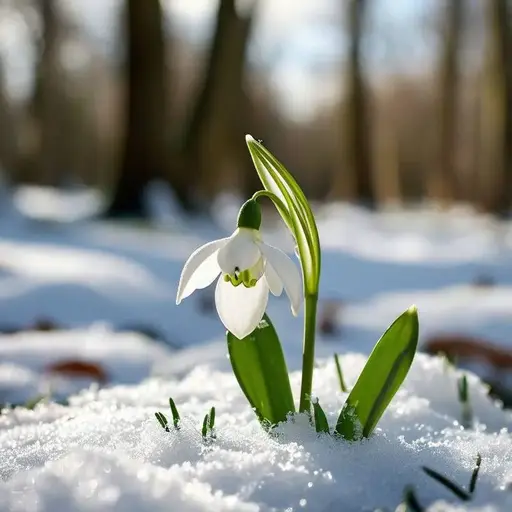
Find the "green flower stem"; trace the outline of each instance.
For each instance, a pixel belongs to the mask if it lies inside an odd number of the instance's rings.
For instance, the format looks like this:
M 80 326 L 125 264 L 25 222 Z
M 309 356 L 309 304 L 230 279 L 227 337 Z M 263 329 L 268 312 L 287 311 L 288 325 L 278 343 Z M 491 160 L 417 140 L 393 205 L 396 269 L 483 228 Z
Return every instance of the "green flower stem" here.
M 286 220 L 285 222 L 289 225 L 291 225 L 291 220 L 288 213 L 288 209 L 279 197 L 275 194 L 267 190 L 260 190 L 253 194 L 251 199 L 255 201 L 262 197 L 266 197 L 270 199 L 275 205 L 279 211 L 286 215 Z
M 299 411 L 310 413 L 311 407 L 311 398 L 313 377 L 315 349 L 316 320 L 318 297 L 318 293 L 311 294 L 306 291 L 305 297 L 303 355 L 302 376 Z M 252 195 L 252 200 L 257 200 L 261 197 L 266 197 L 272 200 L 275 205 L 282 213 L 282 215 L 287 213 L 288 209 L 278 196 L 270 191 L 266 190 L 261 190 Z M 304 268 L 301 264 L 302 268 L 304 282 L 305 284 L 307 279 Z M 288 225 L 292 225 L 291 219 L 288 214 L 286 219 Z
M 313 376 L 314 367 L 315 347 L 316 319 L 318 296 L 317 292 L 314 294 L 306 294 L 305 298 L 304 315 L 304 330 L 303 353 L 302 375 L 300 397 L 299 412 L 303 412 L 310 413 Z

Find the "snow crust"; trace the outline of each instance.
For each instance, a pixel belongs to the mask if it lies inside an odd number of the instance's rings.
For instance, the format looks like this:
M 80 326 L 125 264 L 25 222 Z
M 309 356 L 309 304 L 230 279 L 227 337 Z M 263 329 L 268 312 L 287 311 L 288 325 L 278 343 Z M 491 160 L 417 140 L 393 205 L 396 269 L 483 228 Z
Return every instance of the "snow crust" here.
M 511 510 L 512 494 L 507 489 L 512 477 L 512 441 L 509 431 L 512 417 L 487 398 L 485 389 L 475 375 L 468 377 L 476 427 L 465 431 L 459 424 L 461 411 L 456 392 L 457 371 L 447 368 L 443 360 L 418 354 L 404 388 L 396 396 L 371 440 L 352 444 L 316 434 L 302 415 L 279 427 L 275 439 L 265 435 L 241 393 L 232 374 L 201 364 L 180 379 L 171 376 L 149 379 L 136 386 L 120 385 L 104 390 L 90 389 L 70 398 L 70 407 L 42 403 L 33 411 L 18 408 L 0 416 L 0 510 L 19 512 L 112 510 L 125 512 L 160 511 L 268 511 L 275 510 L 324 512 L 374 510 L 383 506 L 393 511 L 400 502 L 404 485 L 413 484 L 423 505 L 432 505 L 441 500 L 462 507 L 444 488 L 421 472 L 424 464 L 448 475 L 462 486 L 467 486 L 477 452 L 481 453 L 483 461 L 474 502 L 462 508 L 443 508 L 439 502 L 429 510 Z M 314 387 L 333 427 L 345 396 L 339 391 L 334 364 L 330 359 L 319 361 Z M 158 409 L 168 414 L 167 397 L 173 396 L 183 418 L 181 431 L 164 432 L 152 415 Z M 212 405 L 217 409 L 217 440 L 210 446 L 203 444 L 200 432 L 201 420 Z M 341 361 L 349 385 L 353 385 L 366 359 L 362 354 L 346 354 Z M 291 374 L 294 391 L 298 397 L 300 373 Z

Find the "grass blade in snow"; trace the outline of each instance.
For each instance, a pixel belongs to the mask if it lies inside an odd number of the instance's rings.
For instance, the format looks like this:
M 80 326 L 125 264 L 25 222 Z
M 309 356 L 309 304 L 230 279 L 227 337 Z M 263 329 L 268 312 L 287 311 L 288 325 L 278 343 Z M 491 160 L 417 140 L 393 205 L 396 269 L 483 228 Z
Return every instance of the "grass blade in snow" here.
M 268 316 L 265 314 L 259 325 L 249 336 L 241 340 L 228 331 L 227 336 L 229 355 L 234 373 L 242 390 L 261 421 L 268 422 L 272 425 L 286 420 L 288 413 L 295 412 L 295 408 L 284 355 L 276 332 Z
M 330 433 L 328 422 L 325 413 L 320 405 L 319 401 L 318 399 L 312 400 L 312 404 L 313 408 L 315 425 L 316 431 L 318 433 L 322 432 L 326 433 Z
M 382 415 L 405 378 L 413 360 L 417 345 L 419 328 L 417 311 L 415 307 L 411 307 L 394 321 L 377 343 L 347 400 L 340 414 L 336 427 L 336 432 L 348 440 L 355 440 L 370 436 Z
M 181 419 L 178 411 L 174 401 L 172 398 L 169 398 L 169 403 L 173 418 L 173 422 L 175 429 L 179 429 Z

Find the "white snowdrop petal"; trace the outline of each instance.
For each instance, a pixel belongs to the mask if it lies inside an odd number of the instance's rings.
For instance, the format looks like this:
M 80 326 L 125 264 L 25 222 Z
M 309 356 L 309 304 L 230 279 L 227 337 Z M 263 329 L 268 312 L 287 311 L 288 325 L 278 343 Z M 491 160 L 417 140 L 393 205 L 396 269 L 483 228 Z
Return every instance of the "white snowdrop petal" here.
M 237 267 L 240 271 L 251 268 L 257 263 L 261 256 L 259 249 L 256 243 L 257 235 L 257 231 L 246 228 L 238 228 L 225 245 L 218 251 L 218 262 L 221 269 L 224 273 L 232 275 Z
M 291 303 L 291 308 L 294 315 L 297 315 L 302 302 L 302 282 L 299 270 L 292 260 L 284 252 L 277 248 L 262 242 L 259 245 L 261 252 L 269 265 L 273 268 L 281 280 L 287 295 Z
M 283 289 L 283 283 L 281 279 L 271 264 L 267 260 L 265 267 L 265 278 L 271 292 L 274 296 L 281 296 Z
M 225 238 L 210 242 L 200 247 L 194 251 L 185 264 L 181 273 L 176 300 L 177 305 L 197 289 L 201 289 L 211 284 L 220 272 L 220 269 L 217 262 L 217 251 L 227 242 L 228 238 Z
M 238 338 L 241 339 L 253 332 L 261 320 L 266 309 L 268 300 L 268 287 L 265 279 L 260 279 L 255 286 L 251 288 L 247 288 L 242 284 L 236 287 L 220 278 L 217 283 L 215 297 L 216 306 L 218 314 L 225 327 Z

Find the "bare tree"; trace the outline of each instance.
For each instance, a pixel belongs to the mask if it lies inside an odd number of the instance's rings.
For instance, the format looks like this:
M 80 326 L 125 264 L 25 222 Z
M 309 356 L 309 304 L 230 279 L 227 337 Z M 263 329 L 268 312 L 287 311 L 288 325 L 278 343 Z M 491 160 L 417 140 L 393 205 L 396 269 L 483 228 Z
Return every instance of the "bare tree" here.
M 23 128 L 21 149 L 14 179 L 19 182 L 37 183 L 47 185 L 57 185 L 62 176 L 61 157 L 64 139 L 59 116 L 61 112 L 61 98 L 63 94 L 63 75 L 59 57 L 62 29 L 58 7 L 58 3 L 54 0 L 38 0 L 37 5 L 41 22 L 42 30 L 40 38 L 35 42 L 38 55 L 35 72 L 34 86 Z
M 0 171 L 5 171 L 9 179 L 14 171 L 19 150 L 18 129 L 18 120 L 14 113 L 9 99 L 5 89 L 4 70 L 2 61 L 0 59 Z
M 182 154 L 183 163 L 197 178 L 202 196 L 210 197 L 226 186 L 243 186 L 243 168 L 247 159 L 244 137 L 248 111 L 248 101 L 243 83 L 246 61 L 245 57 L 252 26 L 254 4 L 244 12 L 240 12 L 240 3 L 235 0 L 220 0 L 217 15 L 216 25 L 207 65 L 195 107 L 192 112 L 186 133 Z
M 335 176 L 334 193 L 339 197 L 360 201 L 371 206 L 375 204 L 371 157 L 371 139 L 369 119 L 369 101 L 363 69 L 362 58 L 362 45 L 365 21 L 368 4 L 367 0 L 348 0 L 347 5 L 347 32 L 350 39 L 348 61 L 346 75 L 346 99 L 343 115 L 343 143 L 341 147 L 340 168 Z
M 157 178 L 165 179 L 169 171 L 169 156 L 167 129 L 168 123 L 165 42 L 162 8 L 159 0 L 127 0 L 124 11 L 127 46 L 125 73 L 127 83 L 125 132 L 122 146 L 118 178 L 114 188 L 113 200 L 107 212 L 107 216 L 120 217 L 145 217 L 147 213 L 144 207 L 144 192 L 148 183 Z
M 482 130 L 483 151 L 481 184 L 483 191 L 483 204 L 486 209 L 500 215 L 506 215 L 510 210 L 512 199 L 512 54 L 511 21 L 512 9 L 508 0 L 494 0 L 487 3 L 488 39 L 486 61 L 486 67 L 484 73 L 484 86 Z
M 457 123 L 459 107 L 460 59 L 460 53 L 463 30 L 464 0 L 449 0 L 445 5 L 442 11 L 443 28 L 442 33 L 442 48 L 439 66 L 439 119 L 440 125 L 438 146 L 439 158 L 437 163 L 429 174 L 428 191 L 430 197 L 438 199 L 443 202 L 449 201 L 456 198 L 458 192 L 456 155 L 457 149 Z

